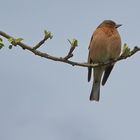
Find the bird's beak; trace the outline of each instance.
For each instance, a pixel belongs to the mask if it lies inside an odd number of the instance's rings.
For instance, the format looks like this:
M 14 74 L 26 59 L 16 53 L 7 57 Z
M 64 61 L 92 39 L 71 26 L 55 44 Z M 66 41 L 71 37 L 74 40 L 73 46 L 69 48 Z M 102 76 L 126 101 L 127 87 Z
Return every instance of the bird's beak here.
M 117 28 L 123 25 L 121 24 L 116 24 L 115 28 Z

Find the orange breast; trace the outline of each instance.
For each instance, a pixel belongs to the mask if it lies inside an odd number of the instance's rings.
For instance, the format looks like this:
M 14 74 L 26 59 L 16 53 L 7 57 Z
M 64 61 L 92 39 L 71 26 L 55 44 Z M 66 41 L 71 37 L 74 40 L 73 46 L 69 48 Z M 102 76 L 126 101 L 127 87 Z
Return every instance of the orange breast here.
M 108 61 L 108 60 L 117 58 L 119 56 L 121 49 L 121 41 L 120 36 L 117 30 L 116 29 L 102 28 L 97 28 L 93 35 L 93 37 L 91 41 L 89 49 L 90 53 L 90 58 L 92 59 L 93 63 L 104 62 Z

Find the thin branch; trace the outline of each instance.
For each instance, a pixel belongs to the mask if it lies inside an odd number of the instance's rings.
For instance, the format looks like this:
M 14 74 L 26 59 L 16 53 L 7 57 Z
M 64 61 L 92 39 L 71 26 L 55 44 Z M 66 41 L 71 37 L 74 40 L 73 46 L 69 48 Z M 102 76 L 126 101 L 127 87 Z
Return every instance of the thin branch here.
M 72 43 L 70 40 L 68 40 L 71 45 L 70 49 L 68 53 L 64 58 L 66 60 L 67 60 L 72 57 L 73 57 L 73 52 L 78 45 L 78 43 L 76 39 L 74 39 Z
M 26 44 L 21 42 L 17 42 L 16 46 L 17 45 L 20 46 L 20 47 L 29 51 L 33 53 L 38 56 L 48 59 L 55 61 L 57 61 L 69 64 L 73 66 L 89 67 L 97 67 L 105 65 L 108 65 L 115 62 L 125 59 L 132 56 L 133 55 L 139 51 L 140 51 L 140 48 L 136 46 L 135 46 L 133 50 L 128 53 L 130 54 L 125 55 L 123 54 L 117 59 L 109 62 L 97 64 L 92 64 L 77 62 L 68 60 L 68 59 L 65 58 L 70 55 L 69 54 L 68 52 L 68 55 L 65 57 L 58 57 L 52 56 L 46 53 L 36 50 L 36 48 L 40 47 L 46 40 L 45 41 L 45 37 L 43 40 L 38 43 L 35 47 L 32 47 Z M 12 38 L 15 39 L 15 38 L 2 31 L 0 31 L 0 36 L 4 37 L 4 38 L 8 39 Z M 72 54 L 71 52 L 70 54 Z
M 45 43 L 46 39 L 45 36 L 43 40 L 42 40 L 33 47 L 34 50 L 38 49 L 39 47 Z
M 51 34 L 52 33 L 45 30 L 44 32 L 44 36 L 43 40 L 42 40 L 33 47 L 34 50 L 39 49 L 37 48 L 41 47 L 41 44 L 42 46 L 45 42 L 46 41 L 49 39 L 52 39 L 53 35 Z

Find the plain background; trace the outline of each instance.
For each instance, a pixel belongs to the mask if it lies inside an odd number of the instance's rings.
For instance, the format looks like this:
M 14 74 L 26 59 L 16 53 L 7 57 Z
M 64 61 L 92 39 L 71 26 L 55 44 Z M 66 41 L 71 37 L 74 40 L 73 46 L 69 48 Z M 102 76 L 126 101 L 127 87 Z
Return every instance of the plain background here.
M 101 97 L 99 103 L 88 101 L 92 83 L 87 83 L 87 68 L 73 67 L 69 65 L 44 59 L 36 56 L 29 52 L 18 47 L 16 47 L 11 50 L 8 49 L 8 43 L 5 39 L 5 47 L 0 52 L 0 139 L 3 140 L 85 140 L 125 140 L 140 139 L 139 131 L 140 129 L 140 113 L 139 109 L 140 103 L 139 79 L 140 65 L 140 54 L 138 53 L 128 59 L 117 63 L 108 80 L 105 86 L 101 88 Z M 24 38 L 24 42 L 32 46 L 42 39 L 44 28 L 54 33 L 53 39 L 48 41 L 40 50 L 55 56 L 65 56 L 69 49 L 69 44 L 67 39 L 75 38 L 79 40 L 79 45 L 76 49 L 72 60 L 80 62 L 87 62 L 88 46 L 92 33 L 101 22 L 106 19 L 111 19 L 124 25 L 118 29 L 122 38 L 122 44 L 127 43 L 131 49 L 136 45 L 140 46 L 140 20 L 139 16 L 140 12 L 140 3 L 138 0 L 128 1 L 117 0 L 117 1 L 108 0 L 104 1 L 98 0 L 76 0 L 57 0 L 41 0 L 37 1 L 31 0 L 1 0 L 0 17 L 0 26 L 1 30 L 6 32 L 15 37 L 20 37 Z

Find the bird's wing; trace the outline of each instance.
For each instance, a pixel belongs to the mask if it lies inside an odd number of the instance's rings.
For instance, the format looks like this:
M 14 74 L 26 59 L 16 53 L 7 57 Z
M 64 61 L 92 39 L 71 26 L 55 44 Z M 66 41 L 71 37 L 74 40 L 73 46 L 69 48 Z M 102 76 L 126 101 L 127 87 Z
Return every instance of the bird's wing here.
M 93 34 L 90 41 L 90 43 L 88 49 L 90 48 L 92 40 L 93 40 Z
M 92 68 L 90 67 L 88 67 L 88 82 L 91 80 Z M 90 55 L 88 55 L 88 63 L 91 64 L 92 62 L 90 58 Z
M 106 67 L 102 81 L 102 85 L 105 85 L 106 82 L 114 66 L 115 65 L 111 65 L 107 67 Z
M 91 79 L 92 71 L 92 68 L 90 67 L 88 67 L 88 83 Z M 92 62 L 91 58 L 90 57 L 90 53 L 89 51 L 88 58 L 88 64 L 91 64 Z M 91 43 L 93 39 L 93 34 L 90 41 L 89 48 L 87 49 L 90 49 Z

